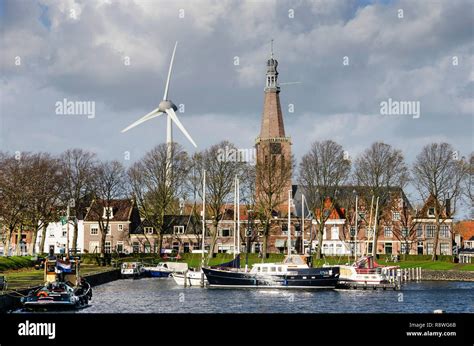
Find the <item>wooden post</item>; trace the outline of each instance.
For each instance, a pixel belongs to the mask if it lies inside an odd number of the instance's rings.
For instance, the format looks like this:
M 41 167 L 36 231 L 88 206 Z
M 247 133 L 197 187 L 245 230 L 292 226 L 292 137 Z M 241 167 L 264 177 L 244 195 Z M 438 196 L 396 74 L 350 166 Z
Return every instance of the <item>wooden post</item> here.
M 187 287 L 187 271 L 188 273 L 187 269 L 184 273 L 184 287 Z

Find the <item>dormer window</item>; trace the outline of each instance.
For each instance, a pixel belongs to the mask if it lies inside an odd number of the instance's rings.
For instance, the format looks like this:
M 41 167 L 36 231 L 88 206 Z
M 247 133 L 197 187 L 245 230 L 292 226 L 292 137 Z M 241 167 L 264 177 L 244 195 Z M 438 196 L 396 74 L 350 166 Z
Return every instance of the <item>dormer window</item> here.
M 104 207 L 104 209 L 103 218 L 107 218 L 112 219 L 113 217 L 113 207 Z
M 147 235 L 153 234 L 153 227 L 144 227 L 144 230 L 145 234 L 149 234 Z
M 435 208 L 429 208 L 428 211 L 428 216 L 430 217 L 434 217 L 435 215 Z

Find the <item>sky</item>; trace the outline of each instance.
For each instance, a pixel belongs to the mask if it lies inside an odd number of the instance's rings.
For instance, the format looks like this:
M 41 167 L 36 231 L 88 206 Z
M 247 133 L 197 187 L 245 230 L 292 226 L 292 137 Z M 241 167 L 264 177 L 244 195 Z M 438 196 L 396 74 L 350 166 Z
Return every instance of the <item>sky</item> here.
M 353 159 L 375 141 L 382 141 L 402 150 L 409 165 L 425 145 L 432 142 L 449 142 L 465 157 L 473 150 L 473 23 L 474 3 L 470 1 L 412 1 L 269 1 L 78 1 L 72 0 L 10 1 L 0 0 L 1 50 L 0 131 L 0 150 L 12 152 L 43 151 L 58 154 L 69 148 L 77 147 L 95 152 L 102 160 L 118 159 L 127 165 L 143 156 L 150 149 L 166 140 L 166 120 L 163 116 L 151 120 L 125 133 L 121 130 L 156 107 L 162 98 L 173 45 L 178 41 L 169 97 L 177 105 L 184 105 L 184 111 L 176 114 L 198 145 L 197 149 L 174 127 L 174 139 L 191 153 L 227 139 L 241 149 L 252 148 L 259 131 L 263 104 L 266 62 L 270 54 L 270 40 L 274 39 L 274 54 L 279 63 L 279 82 L 301 82 L 282 86 L 280 94 L 287 136 L 292 138 L 292 150 L 298 163 L 314 141 L 329 139 L 338 141 Z M 381 114 L 381 102 L 390 100 L 417 102 L 421 108 L 419 118 L 408 114 Z M 83 114 L 57 114 L 57 103 L 64 101 L 91 102 L 95 107 L 94 117 Z

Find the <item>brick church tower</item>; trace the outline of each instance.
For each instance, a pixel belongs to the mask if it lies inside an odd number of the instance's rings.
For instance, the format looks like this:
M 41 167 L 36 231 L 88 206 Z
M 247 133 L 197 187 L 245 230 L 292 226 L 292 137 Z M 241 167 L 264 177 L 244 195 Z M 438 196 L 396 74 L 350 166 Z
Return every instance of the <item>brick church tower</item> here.
M 272 49 L 270 58 L 267 62 L 266 83 L 264 90 L 264 106 L 260 134 L 256 139 L 257 169 L 264 167 L 271 167 L 271 171 L 278 172 L 280 167 L 291 165 L 291 142 L 290 137 L 286 137 L 285 132 L 282 112 L 279 98 L 280 88 L 278 84 L 278 62 L 273 56 L 273 49 Z M 291 174 L 286 174 L 285 182 L 277 184 L 280 191 L 282 203 L 287 205 L 287 200 L 288 190 L 291 189 Z M 274 178 L 269 172 L 260 179 L 265 183 Z M 259 190 L 259 184 L 257 178 L 257 195 Z

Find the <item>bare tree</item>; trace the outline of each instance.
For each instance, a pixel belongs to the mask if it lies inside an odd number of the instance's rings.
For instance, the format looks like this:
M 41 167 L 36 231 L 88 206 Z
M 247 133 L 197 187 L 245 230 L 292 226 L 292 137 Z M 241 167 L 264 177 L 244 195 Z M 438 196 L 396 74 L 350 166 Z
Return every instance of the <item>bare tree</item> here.
M 189 167 L 189 159 L 187 154 L 178 143 L 173 143 L 170 148 L 171 152 L 171 161 L 167 162 L 168 144 L 160 144 L 154 148 L 128 170 L 128 180 L 133 194 L 137 202 L 140 214 L 155 230 L 157 234 L 158 251 L 161 253 L 162 241 L 162 233 L 165 227 L 165 215 L 172 214 L 178 209 L 179 199 L 179 195 L 183 193 L 184 183 L 188 173 Z
M 309 152 L 303 156 L 299 172 L 299 182 L 301 186 L 310 210 L 317 211 L 315 216 L 318 223 L 318 241 L 317 258 L 321 258 L 323 235 L 326 222 L 330 216 L 337 202 L 338 194 L 338 187 L 346 181 L 349 175 L 351 167 L 350 161 L 345 158 L 342 146 L 330 140 L 319 142 L 314 142 Z
M 372 199 L 374 195 L 374 202 L 379 197 L 379 205 L 385 205 L 391 197 L 391 187 L 396 187 L 403 188 L 407 183 L 409 179 L 409 172 L 404 159 L 402 152 L 385 143 L 379 142 L 374 143 L 356 159 L 355 164 L 354 177 L 353 177 L 355 184 L 369 188 L 372 192 L 371 196 L 364 194 L 365 198 L 365 205 L 367 205 L 375 210 L 375 206 L 370 206 Z M 374 220 L 377 220 L 376 224 L 379 225 L 379 221 L 382 213 L 382 208 L 379 209 L 378 215 L 374 215 Z M 374 229 L 374 243 L 377 244 L 378 233 L 378 229 Z M 373 248 L 374 254 L 376 253 L 376 248 Z
M 11 239 L 15 230 L 19 232 L 17 240 L 17 254 L 19 251 L 19 245 L 21 238 L 21 231 L 25 222 L 25 213 L 28 207 L 28 189 L 29 177 L 25 174 L 28 160 L 23 160 L 29 156 L 28 152 L 23 154 L 18 153 L 15 155 L 2 154 L 0 157 L 0 217 L 3 221 L 5 228 L 5 254 L 10 255 L 10 249 Z
M 433 205 L 436 228 L 434 240 L 432 259 L 433 261 L 437 259 L 438 252 L 439 233 L 441 225 L 445 220 L 455 214 L 458 200 L 462 193 L 462 184 L 468 173 L 467 167 L 462 160 L 456 160 L 456 153 L 450 144 L 446 143 L 433 143 L 425 146 L 417 156 L 412 168 L 414 179 L 414 184 L 423 200 L 427 201 L 430 197 L 434 199 Z
M 101 235 L 101 241 L 100 246 L 102 257 L 105 253 L 105 243 L 111 220 L 113 216 L 112 211 L 114 200 L 122 198 L 126 195 L 125 182 L 125 171 L 123 165 L 117 161 L 106 161 L 98 165 L 93 175 L 93 189 L 94 199 L 91 205 L 89 212 L 98 222 Z
M 70 217 L 74 227 L 73 238 L 71 246 L 76 249 L 78 236 L 78 224 L 79 220 L 83 219 L 86 208 L 90 206 L 92 195 L 92 182 L 93 174 L 96 164 L 96 159 L 95 154 L 79 149 L 69 149 L 60 156 L 61 174 L 63 181 L 61 198 L 64 205 L 70 205 Z
M 29 226 L 32 231 L 32 245 L 29 250 L 30 254 L 34 254 L 38 232 L 43 228 L 43 235 L 41 240 L 40 251 L 44 252 L 44 243 L 48 224 L 57 218 L 57 207 L 61 191 L 63 179 L 62 178 L 58 160 L 45 153 L 36 153 L 28 156 L 27 172 L 24 172 L 28 178 L 27 201 L 28 207 L 26 212 L 26 216 Z
M 238 155 L 227 155 L 228 152 L 239 153 L 234 145 L 227 141 L 223 141 L 201 152 L 194 155 L 193 160 L 198 181 L 202 181 L 202 174 L 204 169 L 206 172 L 206 213 L 212 221 L 212 226 L 210 230 L 210 235 L 211 241 L 209 254 L 207 255 L 206 262 L 207 264 L 214 251 L 217 239 L 217 233 L 219 221 L 223 218 L 225 211 L 224 205 L 232 194 L 234 186 L 234 179 L 241 171 L 243 164 L 239 159 Z M 202 191 L 198 190 L 199 195 L 202 199 Z

